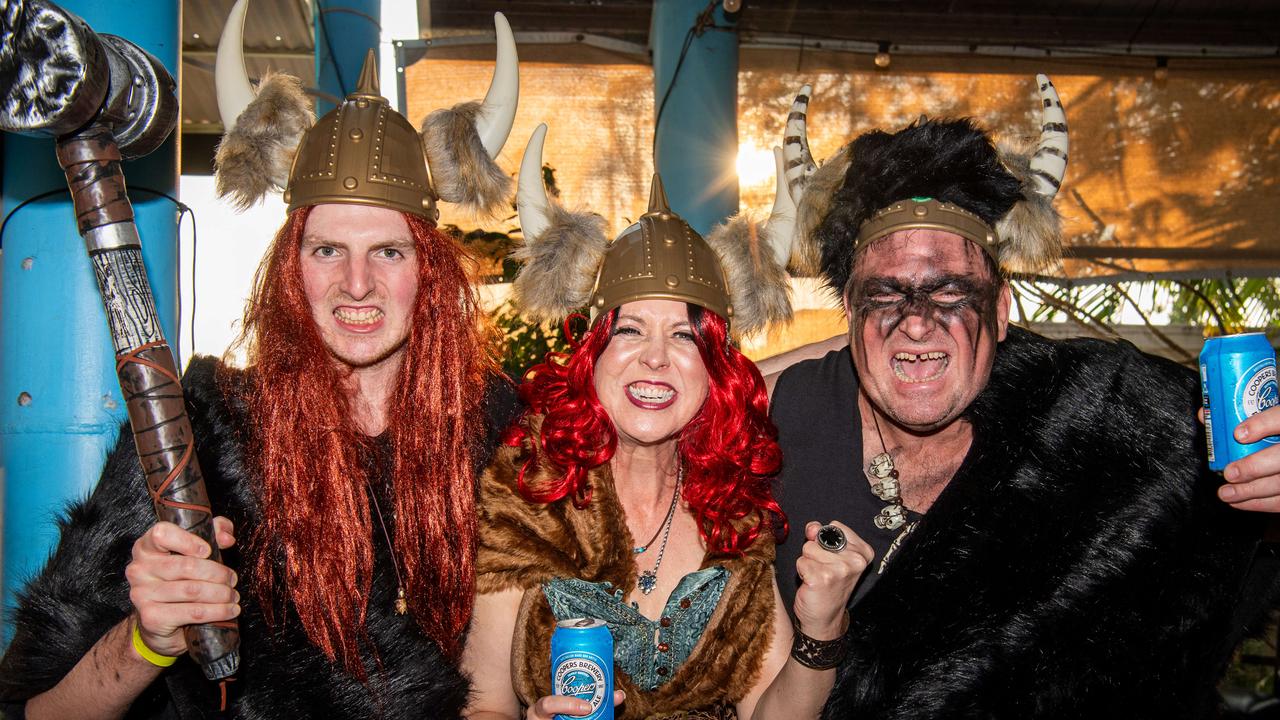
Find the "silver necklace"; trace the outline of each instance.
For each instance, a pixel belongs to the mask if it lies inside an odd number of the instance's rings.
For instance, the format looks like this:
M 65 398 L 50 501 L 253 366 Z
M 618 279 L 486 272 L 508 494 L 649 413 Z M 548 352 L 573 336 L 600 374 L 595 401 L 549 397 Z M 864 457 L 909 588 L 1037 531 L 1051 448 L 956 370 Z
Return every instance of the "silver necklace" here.
M 658 572 L 664 556 L 671 527 L 681 490 L 683 475 L 683 464 L 681 463 L 677 471 L 677 478 L 670 507 L 664 520 L 659 529 L 662 533 L 662 540 L 654 567 L 650 570 L 643 571 L 638 578 L 638 586 L 642 593 L 646 595 L 650 594 L 656 586 Z M 646 545 L 633 548 L 633 553 L 638 555 L 646 551 L 653 542 L 652 538 Z

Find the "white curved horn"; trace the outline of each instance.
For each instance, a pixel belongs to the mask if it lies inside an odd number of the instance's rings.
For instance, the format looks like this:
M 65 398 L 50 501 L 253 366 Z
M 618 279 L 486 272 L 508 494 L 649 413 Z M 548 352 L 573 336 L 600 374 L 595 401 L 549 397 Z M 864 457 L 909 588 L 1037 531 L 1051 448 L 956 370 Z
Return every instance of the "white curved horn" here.
M 776 172 L 776 190 L 775 199 L 765 231 L 766 240 L 780 267 L 786 268 L 790 259 L 796 222 L 796 206 L 790 194 L 786 177 L 786 163 L 783 149 L 774 146 L 773 150 Z
M 533 239 L 542 235 L 550 225 L 550 202 L 547 196 L 542 176 L 542 161 L 543 147 L 548 125 L 541 122 L 532 134 L 524 152 L 518 174 L 517 207 L 522 233 L 526 243 L 533 242 Z
M 239 116 L 256 96 L 247 72 L 243 56 L 243 28 L 249 0 L 237 0 L 230 11 L 219 41 L 215 63 L 215 84 L 218 107 L 225 133 L 231 132 Z
M 1038 74 L 1036 79 L 1041 99 L 1041 134 L 1037 149 L 1029 163 L 1038 193 L 1049 198 L 1053 197 L 1058 190 L 1064 177 L 1068 158 L 1069 144 L 1065 112 L 1053 84 L 1046 75 Z
M 518 103 L 519 89 L 518 60 L 514 38 L 509 24 L 504 15 L 499 11 L 494 17 L 497 47 L 495 65 L 491 83 L 476 119 L 476 127 L 483 146 L 491 159 L 496 158 L 501 151 L 511 131 Z
M 785 158 L 786 176 L 790 191 L 790 199 L 797 202 L 800 198 L 807 180 L 817 169 L 809 147 L 807 135 L 807 109 L 812 89 L 809 84 L 804 84 L 793 102 L 787 119 L 783 141 L 783 153 Z

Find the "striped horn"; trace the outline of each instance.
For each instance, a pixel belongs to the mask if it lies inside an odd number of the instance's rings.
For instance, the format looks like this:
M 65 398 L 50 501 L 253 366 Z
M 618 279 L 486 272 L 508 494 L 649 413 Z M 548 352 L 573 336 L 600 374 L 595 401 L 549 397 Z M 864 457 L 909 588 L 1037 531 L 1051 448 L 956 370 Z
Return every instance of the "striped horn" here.
M 807 109 L 812 89 L 810 84 L 804 84 L 793 102 L 786 123 L 783 142 L 783 154 L 785 161 L 785 174 L 791 201 L 798 202 L 808 179 L 817 169 L 809 147 L 807 135 Z
M 1058 95 L 1051 81 L 1046 75 L 1038 74 L 1036 78 L 1042 105 L 1041 114 L 1041 136 L 1036 150 L 1029 163 L 1038 193 L 1048 198 L 1052 198 L 1058 190 L 1065 175 L 1069 145 L 1066 116 Z
M 509 24 L 503 13 L 499 12 L 494 15 L 497 48 L 495 66 L 490 86 L 476 118 L 476 130 L 487 153 L 491 159 L 496 159 L 508 138 L 512 128 L 517 107 L 519 92 L 518 58 L 514 38 Z
M 766 242 L 773 253 L 779 267 L 786 268 L 792 252 L 796 222 L 796 205 L 792 198 L 788 185 L 786 173 L 786 164 L 784 151 L 776 146 L 773 150 L 776 169 L 776 190 L 774 203 L 765 230 Z

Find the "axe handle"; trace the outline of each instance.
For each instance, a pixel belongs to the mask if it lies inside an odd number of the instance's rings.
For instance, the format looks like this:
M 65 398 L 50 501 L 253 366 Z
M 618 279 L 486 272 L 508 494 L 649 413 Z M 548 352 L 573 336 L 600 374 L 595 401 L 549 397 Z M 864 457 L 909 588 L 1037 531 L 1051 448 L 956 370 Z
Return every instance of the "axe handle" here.
M 93 124 L 77 134 L 59 139 L 56 150 L 73 198 L 78 227 L 93 265 L 116 352 L 116 369 L 145 480 L 158 519 L 172 522 L 206 540 L 212 549 L 211 559 L 221 562 L 221 555 L 215 539 L 210 503 L 194 448 L 195 442 L 172 352 L 164 337 L 143 262 L 132 208 L 127 196 L 118 147 L 108 128 Z M 238 671 L 239 625 L 234 620 L 185 627 L 188 651 L 210 680 L 222 680 Z

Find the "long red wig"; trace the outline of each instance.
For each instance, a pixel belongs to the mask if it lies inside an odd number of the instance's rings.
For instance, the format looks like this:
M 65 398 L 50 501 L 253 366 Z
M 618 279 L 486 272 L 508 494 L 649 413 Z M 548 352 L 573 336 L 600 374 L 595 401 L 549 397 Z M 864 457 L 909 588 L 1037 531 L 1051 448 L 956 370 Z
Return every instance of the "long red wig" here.
M 368 493 L 370 478 L 365 462 L 375 444 L 355 427 L 348 394 L 350 369 L 340 366 L 326 348 L 311 315 L 300 272 L 300 246 L 310 207 L 292 211 L 258 270 L 244 319 L 240 343 L 247 349 L 249 370 L 243 393 L 250 414 L 263 517 L 250 539 L 254 554 L 254 589 L 271 624 L 289 599 L 308 638 L 331 659 L 362 680 L 368 677 L 360 648 L 369 644 L 365 623 L 374 570 L 373 525 Z M 473 476 L 484 417 L 481 406 L 488 372 L 494 367 L 489 340 L 460 247 L 429 222 L 409 214 L 404 215 L 416 246 L 418 290 L 411 327 L 388 411 L 394 514 L 394 556 L 400 566 L 410 609 L 417 624 L 450 656 L 457 657 L 472 607 L 476 537 Z M 391 509 L 384 506 L 385 522 L 392 523 Z
M 703 406 L 680 433 L 678 446 L 686 471 L 682 496 L 698 523 L 703 541 L 712 553 L 740 556 L 765 529 L 784 535 L 787 523 L 771 491 L 771 479 L 780 469 L 781 454 L 776 441 L 777 431 L 768 416 L 768 402 L 764 382 L 755 365 L 728 342 L 727 323 L 718 315 L 689 304 L 689 317 L 695 342 L 708 373 L 709 391 Z M 586 480 L 587 470 L 609 462 L 617 448 L 617 432 L 594 391 L 594 365 L 612 338 L 617 309 L 601 317 L 585 334 L 570 353 L 553 353 L 526 373 L 520 392 L 529 412 L 545 415 L 541 428 L 541 451 L 555 467 L 564 469 L 562 475 L 536 487 L 525 483 L 525 476 L 538 462 L 537 452 L 529 458 L 520 474 L 520 490 L 529 501 L 546 503 L 570 496 L 579 507 L 591 502 Z

